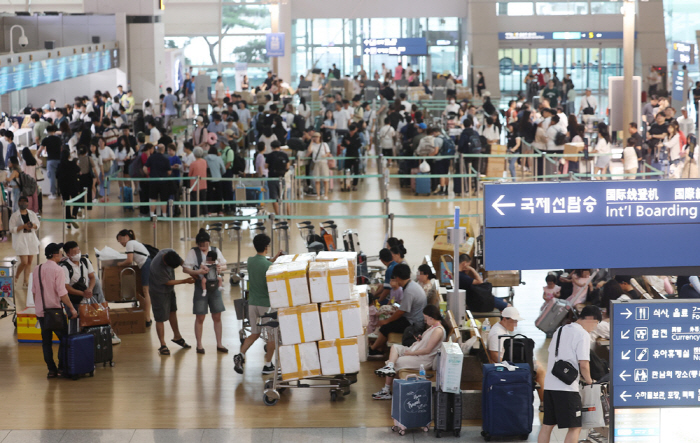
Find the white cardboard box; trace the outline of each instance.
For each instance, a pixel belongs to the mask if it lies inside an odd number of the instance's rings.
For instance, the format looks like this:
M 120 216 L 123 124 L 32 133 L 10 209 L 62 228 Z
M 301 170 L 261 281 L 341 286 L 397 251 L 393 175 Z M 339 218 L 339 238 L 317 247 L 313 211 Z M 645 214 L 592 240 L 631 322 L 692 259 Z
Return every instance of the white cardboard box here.
M 321 372 L 317 343 L 306 343 L 291 345 L 280 346 L 279 351 L 278 349 L 283 380 L 295 380 L 307 377 L 318 376 Z
M 276 308 L 305 305 L 311 303 L 307 278 L 308 262 L 289 262 L 291 263 L 274 264 L 267 270 L 266 277 L 271 307 Z
M 462 371 L 463 353 L 459 344 L 450 342 L 443 342 L 440 356 L 440 360 L 438 364 L 440 375 L 439 373 L 440 384 L 439 388 L 444 392 L 453 393 L 460 393 L 460 387 Z
M 333 262 L 315 262 L 310 264 L 308 273 L 309 279 L 309 284 L 312 302 L 319 303 L 334 301 L 340 301 L 350 299 L 351 295 L 350 290 L 351 286 L 349 276 L 349 265 L 346 259 L 341 259 Z
M 368 361 L 369 349 L 369 342 L 367 334 L 367 329 L 363 327 L 363 334 L 357 337 L 358 339 L 358 346 L 360 354 L 360 363 Z
M 323 339 L 322 331 L 318 307 L 316 303 L 306 305 L 284 308 L 278 308 L 278 313 L 279 325 L 282 343 L 287 345 L 318 341 Z
M 306 252 L 308 253 L 282 255 L 275 260 L 275 264 L 281 264 L 295 262 L 313 262 L 315 259 L 315 253 Z
M 363 331 L 360 309 L 360 302 L 357 300 L 346 300 L 346 301 L 323 303 L 321 305 L 321 319 L 322 321 L 324 340 L 333 340 L 341 338 L 355 337 L 361 335 Z
M 326 262 L 328 261 L 332 262 L 343 258 L 347 260 L 349 265 L 350 281 L 355 284 L 356 280 L 357 258 L 357 252 L 326 251 L 320 251 L 316 257 L 316 261 Z
M 369 323 L 369 312 L 368 289 L 368 285 L 355 285 L 351 292 L 351 299 L 360 301 L 362 321 L 362 326 L 366 328 Z
M 325 376 L 360 372 L 360 356 L 357 337 L 342 339 L 322 341 L 318 341 L 319 354 L 321 365 L 321 373 Z

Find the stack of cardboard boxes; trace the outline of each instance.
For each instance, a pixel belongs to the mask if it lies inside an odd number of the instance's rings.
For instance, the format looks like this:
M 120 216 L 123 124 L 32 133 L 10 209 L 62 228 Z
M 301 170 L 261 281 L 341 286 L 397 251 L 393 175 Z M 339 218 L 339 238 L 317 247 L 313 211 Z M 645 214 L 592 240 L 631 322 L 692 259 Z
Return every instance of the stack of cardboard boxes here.
M 362 353 L 366 361 L 366 347 L 365 326 L 368 321 L 367 294 L 366 287 L 357 287 L 351 283 L 356 265 L 356 253 L 339 252 L 311 257 L 307 254 L 280 257 L 267 271 L 267 280 L 271 307 L 278 310 L 279 327 L 282 344 L 278 350 L 283 380 L 292 380 L 321 375 L 334 375 L 358 372 Z

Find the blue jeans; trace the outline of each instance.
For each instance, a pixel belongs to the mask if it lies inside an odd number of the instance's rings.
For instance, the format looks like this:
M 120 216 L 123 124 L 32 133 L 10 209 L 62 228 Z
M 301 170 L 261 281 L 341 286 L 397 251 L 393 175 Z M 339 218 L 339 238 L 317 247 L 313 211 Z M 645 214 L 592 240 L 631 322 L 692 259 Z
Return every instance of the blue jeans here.
M 508 158 L 508 160 L 510 173 L 512 178 L 515 179 L 516 175 L 516 170 L 515 166 L 518 158 L 516 157 L 515 157 Z
M 508 303 L 503 299 L 498 297 L 494 297 L 494 302 L 495 308 L 499 310 L 500 311 L 502 311 L 507 307 Z
M 56 175 L 60 160 L 47 160 L 47 169 L 50 185 L 50 191 L 51 195 L 57 196 L 58 194 L 57 182 Z

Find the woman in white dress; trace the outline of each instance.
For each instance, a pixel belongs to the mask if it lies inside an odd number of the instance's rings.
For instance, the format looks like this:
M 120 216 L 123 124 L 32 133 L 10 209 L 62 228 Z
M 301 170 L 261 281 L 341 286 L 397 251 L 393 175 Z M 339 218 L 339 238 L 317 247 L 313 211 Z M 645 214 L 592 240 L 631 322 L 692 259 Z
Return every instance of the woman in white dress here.
M 598 138 L 593 153 L 600 154 L 604 154 L 596 157 L 594 175 L 602 174 L 606 174 L 611 160 L 610 151 L 611 153 L 610 136 L 608 130 L 608 126 L 604 123 L 598 123 Z
M 410 347 L 399 345 L 392 345 L 389 358 L 384 367 L 374 371 L 377 375 L 386 377 L 384 387 L 372 396 L 374 400 L 382 400 L 391 399 L 391 386 L 398 370 L 403 369 L 419 369 L 422 364 L 425 369 L 431 369 L 439 348 L 446 338 L 450 327 L 442 316 L 438 307 L 434 305 L 427 305 L 423 311 L 424 322 L 428 328 L 414 344 Z
M 307 156 L 313 160 L 313 175 L 319 177 L 326 177 L 330 176 L 330 171 L 328 163 L 328 159 L 332 157 L 328 145 L 322 141 L 321 134 L 320 132 L 314 132 L 311 143 L 309 145 L 307 152 Z M 319 179 L 315 181 L 316 197 L 318 199 L 322 197 L 327 200 L 329 192 L 329 179 Z M 321 189 L 321 183 L 323 183 L 323 193 Z
M 18 211 L 14 212 L 9 221 L 9 229 L 12 234 L 12 245 L 15 252 L 20 257 L 20 263 L 17 269 L 15 277 L 15 284 L 19 281 L 20 276 L 24 271 L 23 288 L 27 288 L 33 259 L 39 252 L 40 243 L 35 231 L 40 227 L 40 222 L 35 212 L 28 209 L 29 203 L 27 197 L 21 196 L 18 200 Z

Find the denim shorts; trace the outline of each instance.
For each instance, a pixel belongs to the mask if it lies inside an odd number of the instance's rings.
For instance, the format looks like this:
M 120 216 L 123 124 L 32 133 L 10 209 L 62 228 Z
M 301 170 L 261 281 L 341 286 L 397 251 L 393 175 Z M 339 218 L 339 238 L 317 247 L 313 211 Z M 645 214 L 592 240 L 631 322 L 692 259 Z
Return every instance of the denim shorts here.
M 147 287 L 149 286 L 150 270 L 151 263 L 152 261 L 151 257 L 148 257 L 146 261 L 143 265 L 140 270 L 141 274 L 141 280 L 142 286 Z

